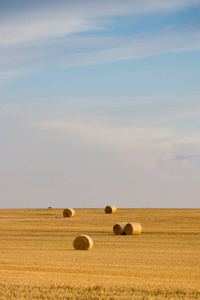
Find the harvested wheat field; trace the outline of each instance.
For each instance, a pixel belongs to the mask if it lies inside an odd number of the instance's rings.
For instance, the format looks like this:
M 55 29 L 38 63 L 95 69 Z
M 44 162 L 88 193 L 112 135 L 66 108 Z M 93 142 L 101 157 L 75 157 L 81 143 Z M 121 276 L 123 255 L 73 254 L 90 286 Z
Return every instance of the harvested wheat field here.
M 199 286 L 200 274 L 200 209 L 118 209 L 116 214 L 105 214 L 104 209 L 76 209 L 76 218 L 63 218 L 63 209 L 0 209 L 0 299 L 200 299 L 200 290 Z M 139 222 L 142 227 L 142 235 L 113 235 L 113 225 L 120 222 Z M 90 251 L 76 251 L 73 247 L 73 241 L 79 234 L 86 234 L 92 238 L 94 245 Z

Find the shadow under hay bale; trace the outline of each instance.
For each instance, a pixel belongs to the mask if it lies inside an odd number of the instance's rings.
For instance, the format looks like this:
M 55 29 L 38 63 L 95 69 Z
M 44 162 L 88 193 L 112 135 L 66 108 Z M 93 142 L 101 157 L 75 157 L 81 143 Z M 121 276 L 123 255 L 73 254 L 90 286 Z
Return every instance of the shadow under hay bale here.
M 125 234 L 125 228 L 127 223 L 123 222 L 122 223 L 118 223 L 113 226 L 113 233 L 116 235 L 121 235 Z
M 110 214 L 116 213 L 116 209 L 117 210 L 115 206 L 113 205 L 109 206 L 106 206 L 105 209 L 105 213 Z
M 142 233 L 142 228 L 140 224 L 138 223 L 127 223 L 127 225 L 125 227 L 125 234 L 128 235 L 138 235 Z
M 68 208 L 66 209 L 64 209 L 63 212 L 63 216 L 66 217 L 74 217 L 75 213 L 74 209 Z
M 93 245 L 93 241 L 89 236 L 85 235 L 79 235 L 78 238 L 77 236 L 73 242 L 73 246 L 75 250 L 88 250 L 92 249 Z

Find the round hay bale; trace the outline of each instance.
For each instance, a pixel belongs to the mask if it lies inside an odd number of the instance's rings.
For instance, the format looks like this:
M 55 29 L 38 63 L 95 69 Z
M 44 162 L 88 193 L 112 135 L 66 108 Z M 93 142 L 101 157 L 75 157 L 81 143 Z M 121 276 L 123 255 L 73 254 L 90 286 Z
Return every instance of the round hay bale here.
M 110 214 L 116 213 L 116 209 L 117 210 L 115 206 L 113 205 L 109 206 L 106 206 L 105 209 L 105 213 Z
M 113 226 L 113 231 L 115 235 L 121 235 L 125 234 L 125 227 L 127 223 L 123 222 L 122 223 L 118 223 Z
M 64 217 L 74 217 L 75 213 L 74 209 L 68 208 L 66 209 L 64 209 L 63 214 Z
M 50 207 L 52 206 L 48 207 L 48 209 L 54 209 L 54 207 Z
M 75 250 L 90 250 L 93 246 L 93 241 L 89 236 L 85 235 L 79 235 L 78 238 L 77 236 L 73 242 L 73 246 Z
M 125 234 L 128 235 L 136 235 L 141 234 L 142 230 L 142 228 L 140 224 L 138 223 L 127 223 L 127 225 L 125 227 Z

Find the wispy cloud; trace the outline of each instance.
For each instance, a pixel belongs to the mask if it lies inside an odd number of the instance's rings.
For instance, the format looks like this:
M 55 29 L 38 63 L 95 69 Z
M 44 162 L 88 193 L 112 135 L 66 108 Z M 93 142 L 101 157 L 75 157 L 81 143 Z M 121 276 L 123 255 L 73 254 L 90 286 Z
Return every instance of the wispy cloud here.
M 31 125 L 34 127 L 46 132 L 58 132 L 61 134 L 65 134 L 70 137 L 71 136 L 81 144 L 84 148 L 85 146 L 109 153 L 121 160 L 128 161 L 131 157 L 138 165 L 142 163 L 149 165 L 154 164 L 156 160 L 161 147 L 164 154 L 167 155 L 168 148 L 157 144 L 156 146 L 150 141 L 154 138 L 167 137 L 171 134 L 168 130 L 161 128 L 145 128 L 134 126 L 129 127 L 107 126 L 104 124 L 96 124 L 99 122 L 95 120 L 86 120 L 79 118 L 79 120 L 73 121 L 72 118 L 68 121 L 54 120 L 39 121 Z M 144 143 L 148 149 L 148 152 L 143 153 Z M 147 135 L 149 138 L 145 139 Z
M 177 30 L 167 30 L 163 32 L 152 33 L 122 37 L 98 38 L 86 38 L 80 37 L 74 38 L 68 38 L 66 42 L 62 41 L 59 45 L 59 52 L 57 48 L 58 41 L 55 43 L 39 45 L 33 45 L 33 47 L 18 47 L 10 49 L 1 49 L 0 52 L 1 56 L 0 63 L 1 70 L 14 72 L 13 71 L 20 69 L 28 70 L 51 66 L 58 67 L 91 64 L 96 64 L 121 60 L 125 60 L 134 59 L 172 52 L 196 50 L 200 49 L 200 45 L 199 41 L 200 37 L 200 29 L 188 27 L 189 28 L 181 28 Z M 3 77 L 3 72 L 0 76 Z
M 137 35 L 133 36 L 129 36 L 125 38 L 118 39 L 118 44 L 114 45 L 107 45 L 106 49 L 100 49 L 97 51 L 87 51 L 64 56 L 55 60 L 54 63 L 60 65 L 66 65 L 93 64 L 101 63 L 110 62 L 118 60 L 125 60 L 134 59 L 172 52 L 187 51 L 200 49 L 200 45 L 199 41 L 200 35 L 200 30 L 195 30 L 188 28 L 184 28 L 184 30 L 168 31 L 151 34 Z
M 133 0 L 126 0 L 122 1 L 118 0 L 111 0 L 103 1 L 93 0 L 79 1 L 49 1 L 44 5 L 45 1 L 42 5 L 39 1 L 34 1 L 34 5 L 27 6 L 25 11 L 15 10 L 15 6 L 11 11 L 4 11 L 2 8 L 0 25 L 1 29 L 0 34 L 0 45 L 2 46 L 36 40 L 54 38 L 68 35 L 68 34 L 84 32 L 99 29 L 99 19 L 109 16 L 133 14 L 137 14 L 160 11 L 174 10 L 198 4 L 199 0 L 183 0 L 167 1 L 157 0 L 153 1 L 143 0 L 139 1 Z
M 200 31 L 199 26 L 179 28 L 172 27 L 159 32 L 146 33 L 134 35 L 120 36 L 105 36 L 100 34 L 102 30 L 107 31 L 109 30 L 106 18 L 112 16 L 144 14 L 155 12 L 165 12 L 171 10 L 178 10 L 198 4 L 199 0 L 174 0 L 165 1 L 157 0 L 153 1 L 143 0 L 139 1 L 133 0 L 112 0 L 104 1 L 90 0 L 82 1 L 78 0 L 76 1 L 60 1 L 56 2 L 52 1 L 45 2 L 35 1 L 26 5 L 19 1 L 18 6 L 14 7 L 9 10 L 3 6 L 0 15 L 0 67 L 1 71 L 0 75 L 1 79 L 7 79 L 27 70 L 35 70 L 46 67 L 53 66 L 53 67 L 103 63 L 121 60 L 135 59 L 165 53 L 180 51 L 187 51 L 200 49 Z M 87 32 L 87 36 L 76 34 Z
M 20 70 L 20 69 L 18 70 L 8 70 L 0 71 L 0 80 L 8 80 L 14 77 L 18 76 L 22 74 L 25 74 L 23 73 L 27 71 L 23 70 Z
M 199 132 L 191 134 L 181 134 L 173 132 L 170 128 L 149 126 L 140 126 L 133 124 L 119 126 L 119 120 L 115 123 L 111 123 L 111 118 L 98 118 L 92 114 L 79 113 L 79 114 L 71 113 L 61 119 L 55 118 L 46 118 L 46 120 L 39 120 L 36 122 L 32 123 L 32 126 L 45 130 L 63 132 L 69 133 L 88 143 L 91 143 L 99 145 L 105 145 L 105 148 L 113 147 L 119 151 L 125 152 L 138 151 L 145 143 L 151 153 L 151 155 L 156 156 L 156 149 L 162 148 L 164 152 L 169 150 L 168 146 L 179 147 L 180 144 L 183 148 L 187 145 L 192 145 L 198 148 L 200 144 Z M 159 143 L 155 143 L 155 141 L 160 141 Z
M 192 159 L 200 158 L 200 154 L 196 154 L 198 155 L 180 155 L 176 156 L 173 160 L 177 161 L 181 161 L 185 160 Z
M 108 98 L 104 99 L 96 97 L 91 99 L 81 98 L 69 98 L 66 102 L 66 98 L 54 98 L 49 98 L 42 101 L 39 99 L 36 101 L 19 101 L 16 103 L 3 103 L 1 110 L 2 117 L 6 119 L 11 117 L 17 118 L 15 117 L 23 118 L 24 114 L 26 110 L 26 116 L 32 116 L 33 118 L 37 118 L 41 112 L 48 117 L 53 113 L 54 117 L 62 115 L 64 120 L 69 118 L 73 114 L 73 120 L 86 120 L 91 123 L 95 120 L 103 120 L 103 122 L 111 124 L 122 124 L 122 126 L 127 124 L 140 126 L 159 125 L 164 121 L 168 121 L 190 117 L 198 116 L 200 113 L 200 95 L 192 96 L 188 97 L 173 98 L 169 97 L 148 97 L 129 99 L 121 99 L 116 98 L 112 99 Z M 154 141 L 157 142 L 162 142 L 162 140 Z

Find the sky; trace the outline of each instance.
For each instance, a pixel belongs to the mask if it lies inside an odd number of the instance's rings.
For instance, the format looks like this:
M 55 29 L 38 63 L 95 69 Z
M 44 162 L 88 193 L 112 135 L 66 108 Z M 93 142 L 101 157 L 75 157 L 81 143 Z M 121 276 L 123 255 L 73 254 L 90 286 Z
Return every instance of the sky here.
M 57 0 L 38 0 L 32 1 L 18 0 L 0 1 L 0 192 L 0 208 L 43 208 L 50 207 L 99 208 L 108 205 L 124 208 L 200 208 L 200 61 L 200 0 L 122 0 Z

